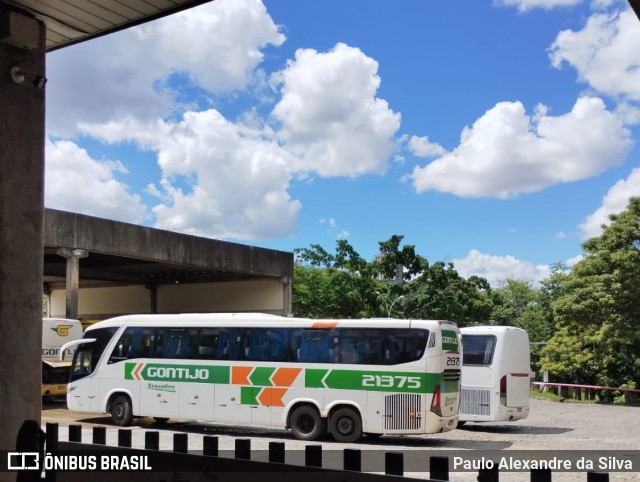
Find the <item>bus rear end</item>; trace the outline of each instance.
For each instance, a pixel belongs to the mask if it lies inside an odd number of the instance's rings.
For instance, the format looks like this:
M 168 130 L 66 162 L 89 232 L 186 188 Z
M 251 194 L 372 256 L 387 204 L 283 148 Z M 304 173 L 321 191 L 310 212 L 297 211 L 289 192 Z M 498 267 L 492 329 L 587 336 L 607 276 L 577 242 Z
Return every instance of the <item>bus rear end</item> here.
M 428 376 L 435 382 L 427 387 L 427 399 L 430 398 L 425 426 L 425 433 L 434 433 L 450 431 L 456 428 L 458 421 L 461 390 L 461 369 L 462 361 L 460 332 L 457 326 L 451 322 L 439 321 L 437 329 L 431 331 L 427 348 L 427 368 Z
M 476 326 L 462 329 L 464 348 L 462 379 L 462 401 L 460 418 L 462 422 L 472 421 L 477 422 L 512 421 L 527 418 L 529 411 L 530 362 L 528 337 L 526 331 L 516 327 L 498 326 Z

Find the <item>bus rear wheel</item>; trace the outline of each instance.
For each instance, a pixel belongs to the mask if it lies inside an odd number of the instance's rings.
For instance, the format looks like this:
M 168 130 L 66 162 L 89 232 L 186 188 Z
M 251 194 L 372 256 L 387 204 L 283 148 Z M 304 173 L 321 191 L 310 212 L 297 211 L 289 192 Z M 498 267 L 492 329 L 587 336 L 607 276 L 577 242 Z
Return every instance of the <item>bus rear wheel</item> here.
M 111 407 L 111 416 L 113 424 L 120 426 L 127 426 L 131 425 L 133 418 L 132 404 L 128 396 L 124 395 L 119 395 L 114 398 Z
M 295 438 L 301 440 L 312 441 L 322 436 L 325 430 L 325 424 L 319 413 L 315 408 L 308 405 L 304 405 L 294 409 L 291 415 L 290 422 L 291 430 Z
M 358 441 L 362 436 L 362 422 L 359 414 L 354 409 L 345 407 L 346 408 L 340 408 L 331 415 L 329 425 L 330 433 L 337 442 L 346 443 L 352 443 Z

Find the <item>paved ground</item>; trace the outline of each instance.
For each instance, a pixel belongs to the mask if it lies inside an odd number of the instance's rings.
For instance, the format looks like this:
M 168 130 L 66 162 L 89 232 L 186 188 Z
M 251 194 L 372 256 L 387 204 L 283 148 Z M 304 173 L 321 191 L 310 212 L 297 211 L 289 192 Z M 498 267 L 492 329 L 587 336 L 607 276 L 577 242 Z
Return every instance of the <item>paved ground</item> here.
M 419 436 L 389 436 L 373 440 L 366 438 L 356 447 L 362 450 L 363 470 L 375 460 L 370 471 L 384 471 L 382 461 L 386 452 L 401 452 L 405 454 L 405 474 L 412 477 L 427 477 L 417 461 L 431 455 L 465 456 L 473 451 L 497 451 L 498 456 L 516 454 L 516 459 L 524 457 L 521 453 L 509 451 L 532 450 L 543 450 L 558 454 L 558 458 L 567 458 L 572 450 L 592 450 L 596 451 L 615 450 L 617 458 L 623 458 L 625 452 L 640 451 L 640 408 L 590 404 L 562 403 L 532 399 L 529 418 L 517 422 L 477 424 L 469 423 L 460 429 L 448 433 Z M 250 439 L 253 460 L 267 460 L 269 441 L 284 442 L 287 450 L 287 462 L 304 464 L 304 449 L 309 443 L 297 441 L 288 432 L 255 428 L 241 428 L 180 421 L 158 424 L 151 419 L 138 419 L 132 429 L 133 447 L 144 448 L 144 434 L 146 430 L 159 430 L 161 449 L 172 450 L 173 432 L 188 432 L 189 450 L 201 450 L 203 435 L 214 435 L 218 437 L 219 447 L 224 456 L 232 457 L 237 438 Z M 57 422 L 60 426 L 60 439 L 65 440 L 68 433 L 66 426 L 78 423 L 83 425 L 83 441 L 92 441 L 92 426 L 107 426 L 107 445 L 117 445 L 117 430 L 113 428 L 108 417 L 69 412 L 62 403 L 44 405 L 41 422 Z M 311 443 L 322 446 L 323 466 L 342 468 L 342 449 L 351 447 L 327 439 Z M 584 473 L 554 473 L 553 481 L 587 481 Z M 612 481 L 640 480 L 640 472 L 629 473 L 613 472 L 609 475 Z M 500 481 L 529 481 L 528 474 L 513 472 L 501 475 Z M 457 472 L 451 474 L 451 480 L 464 482 L 476 479 L 476 474 Z M 640 471 L 637 463 L 633 469 Z

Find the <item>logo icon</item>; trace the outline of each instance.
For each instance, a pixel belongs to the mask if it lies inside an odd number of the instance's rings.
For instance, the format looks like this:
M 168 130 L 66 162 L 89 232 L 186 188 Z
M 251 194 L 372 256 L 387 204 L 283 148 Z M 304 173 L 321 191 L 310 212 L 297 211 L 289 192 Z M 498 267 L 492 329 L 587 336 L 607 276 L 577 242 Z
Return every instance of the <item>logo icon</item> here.
M 74 325 L 62 324 L 58 325 L 54 328 L 50 328 L 59 336 L 68 336 L 69 332 L 69 329 Z
M 7 470 L 40 470 L 40 454 L 37 452 L 8 452 L 7 457 Z

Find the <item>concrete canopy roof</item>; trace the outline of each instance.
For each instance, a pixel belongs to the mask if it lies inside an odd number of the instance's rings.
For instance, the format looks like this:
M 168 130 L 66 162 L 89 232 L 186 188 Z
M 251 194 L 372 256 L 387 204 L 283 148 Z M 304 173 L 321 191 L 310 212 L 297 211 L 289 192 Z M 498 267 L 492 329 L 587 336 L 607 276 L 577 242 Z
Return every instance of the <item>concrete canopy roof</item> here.
M 13 7 L 43 22 L 46 27 L 46 51 L 50 52 L 60 48 L 114 32 L 147 22 L 211 1 L 210 0 L 60 0 L 1 0 L 5 4 Z
M 157 285 L 181 283 L 195 283 L 221 281 L 275 279 L 291 278 L 293 274 L 293 253 L 254 247 L 211 239 L 177 233 L 47 208 L 45 212 L 44 241 L 44 283 L 53 288 L 65 287 L 66 259 L 60 253 L 70 254 L 76 249 L 84 250 L 88 256 L 80 258 L 80 287 L 114 285 Z

